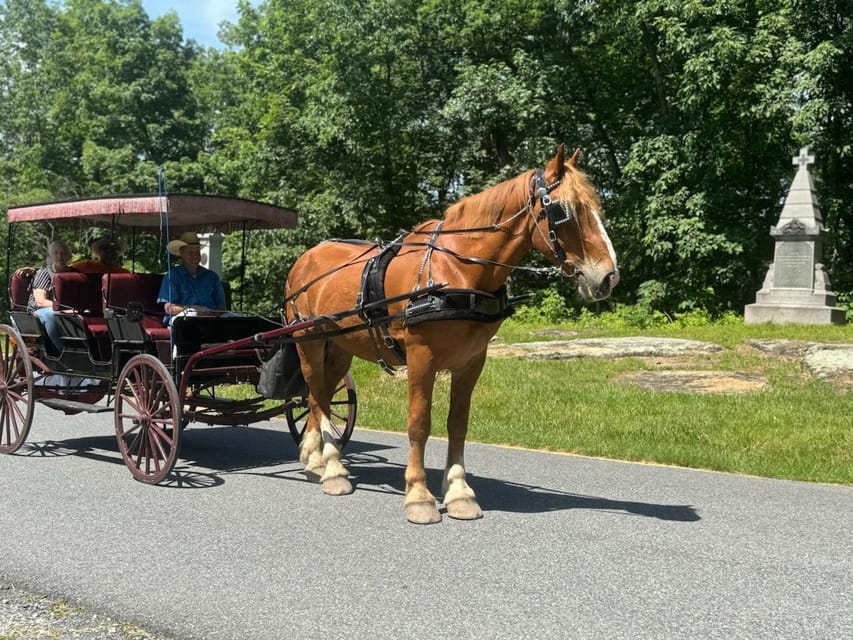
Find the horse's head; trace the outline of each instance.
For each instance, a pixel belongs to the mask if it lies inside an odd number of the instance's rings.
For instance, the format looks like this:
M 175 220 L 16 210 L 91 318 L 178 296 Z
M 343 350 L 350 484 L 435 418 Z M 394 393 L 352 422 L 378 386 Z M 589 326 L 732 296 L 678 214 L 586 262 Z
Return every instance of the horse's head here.
M 531 209 L 536 227 L 532 233 L 533 245 L 561 268 L 566 275 L 577 278 L 579 294 L 588 302 L 607 298 L 619 280 L 615 252 L 602 222 L 600 200 L 588 179 L 577 167 L 578 150 L 567 160 L 564 146 L 560 145 L 556 154 L 543 169 L 536 170 L 531 182 Z

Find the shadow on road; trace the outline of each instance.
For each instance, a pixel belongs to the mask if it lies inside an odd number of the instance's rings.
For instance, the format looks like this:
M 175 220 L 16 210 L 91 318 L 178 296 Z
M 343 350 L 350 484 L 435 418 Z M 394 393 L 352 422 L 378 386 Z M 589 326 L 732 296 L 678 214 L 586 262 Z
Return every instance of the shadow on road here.
M 487 477 L 469 476 L 468 481 L 476 493 L 481 508 L 485 511 L 501 511 L 517 513 L 541 513 L 572 509 L 589 509 L 647 517 L 670 521 L 695 522 L 701 520 L 696 509 L 689 505 L 671 505 L 610 499 L 567 492 L 549 488 Z M 392 463 L 385 458 L 363 451 L 354 451 L 347 456 L 357 491 L 369 490 L 403 495 L 405 465 Z M 427 480 L 429 487 L 436 495 L 440 495 L 443 471 L 439 469 L 427 469 Z
M 174 471 L 161 486 L 184 489 L 204 489 L 222 485 L 231 473 L 251 473 L 277 479 L 308 482 L 298 461 L 298 450 L 288 432 L 236 427 L 202 428 L 186 430 L 182 436 L 180 455 Z M 495 478 L 471 476 L 469 482 L 477 494 L 480 505 L 486 511 L 503 511 L 517 513 L 542 513 L 571 509 L 591 509 L 673 521 L 692 522 L 701 520 L 694 507 L 687 505 L 673 505 L 617 500 L 568 492 Z M 393 462 L 378 453 L 396 447 L 366 442 L 351 441 L 344 452 L 357 491 L 368 491 L 402 496 L 404 491 L 404 464 Z M 26 444 L 17 455 L 46 458 L 72 455 L 124 466 L 114 436 L 92 436 L 60 441 L 50 441 Z M 442 469 L 427 469 L 427 478 L 430 488 L 437 496 L 441 495 Z M 271 471 L 267 468 L 284 465 L 283 469 Z

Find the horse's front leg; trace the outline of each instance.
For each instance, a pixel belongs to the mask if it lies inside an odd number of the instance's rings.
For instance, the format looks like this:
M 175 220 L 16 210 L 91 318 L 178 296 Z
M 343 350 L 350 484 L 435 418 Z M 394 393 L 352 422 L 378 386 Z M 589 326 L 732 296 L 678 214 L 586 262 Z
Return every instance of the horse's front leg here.
M 467 367 L 453 372 L 451 381 L 450 404 L 447 423 L 448 437 L 448 448 L 443 487 L 445 504 L 448 516 L 458 519 L 469 520 L 481 518 L 483 514 L 478 504 L 473 489 L 467 484 L 464 460 L 464 448 L 467 432 L 471 400 L 471 395 L 485 363 L 486 350 Z
M 419 524 L 427 524 L 440 522 L 441 518 L 435 498 L 430 492 L 427 485 L 424 460 L 425 448 L 431 428 L 431 405 L 436 372 L 433 367 L 428 353 L 422 354 L 410 349 L 407 354 L 408 366 L 407 372 L 408 384 L 408 434 L 410 442 L 410 450 L 405 474 L 406 492 L 404 505 L 408 522 Z

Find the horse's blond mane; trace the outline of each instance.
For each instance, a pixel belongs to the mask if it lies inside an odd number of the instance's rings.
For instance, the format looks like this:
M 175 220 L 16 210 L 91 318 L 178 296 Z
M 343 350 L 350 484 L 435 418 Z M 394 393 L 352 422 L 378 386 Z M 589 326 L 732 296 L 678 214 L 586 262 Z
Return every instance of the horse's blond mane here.
M 600 198 L 586 174 L 573 166 L 569 164 L 563 178 L 563 182 L 568 190 L 569 196 L 575 208 L 578 209 L 597 212 L 603 220 L 604 219 Z
M 535 172 L 531 170 L 477 193 L 463 198 L 448 207 L 444 216 L 448 228 L 461 227 L 471 228 L 488 226 L 494 224 L 502 217 L 513 214 L 524 207 L 531 195 L 531 181 Z M 571 164 L 567 163 L 562 183 L 554 192 L 557 196 L 568 197 L 575 209 L 591 210 L 600 212 L 601 208 L 599 197 L 586 175 Z

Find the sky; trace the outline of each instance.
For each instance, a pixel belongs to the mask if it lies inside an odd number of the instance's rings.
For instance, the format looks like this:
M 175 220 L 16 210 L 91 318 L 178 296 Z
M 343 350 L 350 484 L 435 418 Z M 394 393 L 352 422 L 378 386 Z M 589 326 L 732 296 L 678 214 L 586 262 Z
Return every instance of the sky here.
M 192 39 L 202 45 L 207 46 L 219 47 L 223 46 L 216 36 L 222 21 L 236 22 L 238 18 L 237 5 L 237 0 L 142 0 L 142 4 L 149 18 L 153 19 L 165 14 L 174 9 L 178 15 L 184 34 L 184 39 Z M 259 4 L 259 0 L 251 3 L 255 5 Z

